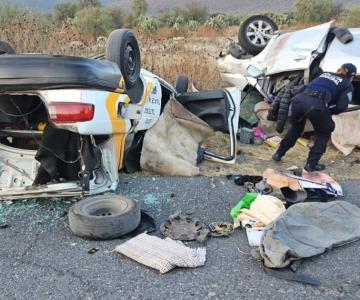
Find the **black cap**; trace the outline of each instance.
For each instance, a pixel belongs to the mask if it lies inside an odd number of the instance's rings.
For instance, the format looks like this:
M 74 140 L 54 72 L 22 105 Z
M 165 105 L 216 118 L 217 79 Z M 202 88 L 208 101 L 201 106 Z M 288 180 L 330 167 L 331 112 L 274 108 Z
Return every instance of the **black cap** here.
M 356 76 L 357 72 L 357 69 L 355 65 L 351 63 L 346 63 L 341 66 L 341 68 L 342 68 L 347 70 L 347 74 L 350 76 Z

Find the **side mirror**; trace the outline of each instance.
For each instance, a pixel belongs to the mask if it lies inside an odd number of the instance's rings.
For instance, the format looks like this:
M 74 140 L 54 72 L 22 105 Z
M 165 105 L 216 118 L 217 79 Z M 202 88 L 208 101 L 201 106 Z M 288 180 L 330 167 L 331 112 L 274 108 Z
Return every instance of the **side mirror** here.
M 248 66 L 247 71 L 247 72 L 251 77 L 256 78 L 262 77 L 264 75 L 263 71 L 256 67 L 257 66 L 252 65 Z

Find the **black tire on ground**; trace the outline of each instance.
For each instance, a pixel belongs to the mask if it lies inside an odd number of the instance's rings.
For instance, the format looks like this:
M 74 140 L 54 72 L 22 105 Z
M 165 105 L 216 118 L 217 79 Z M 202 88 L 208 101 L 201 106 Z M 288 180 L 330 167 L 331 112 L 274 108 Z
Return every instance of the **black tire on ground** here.
M 119 66 L 120 70 L 125 82 L 126 88 L 128 89 L 134 86 L 139 78 L 140 75 L 141 65 L 140 49 L 137 41 L 134 34 L 130 31 L 126 29 L 119 29 L 113 31 L 108 38 L 106 48 L 106 59 L 110 61 L 114 62 Z
M 88 198 L 80 201 L 70 207 L 69 214 L 68 216 L 70 228 L 75 235 L 82 237 L 93 239 L 112 239 L 120 237 L 136 229 L 140 223 L 141 216 L 139 203 L 134 200 L 117 195 L 103 195 Z
M 241 24 L 238 36 L 240 46 L 242 47 L 244 51 L 250 54 L 255 55 L 259 53 L 265 48 L 271 37 L 278 28 L 274 21 L 267 17 L 263 15 L 256 15 L 247 19 Z
M 4 41 L 0 41 L 0 55 L 5 54 L 16 54 L 16 53 L 13 47 L 8 43 Z
M 189 80 L 187 76 L 179 75 L 181 76 L 178 76 L 176 81 L 175 88 L 178 94 L 179 93 L 186 93 L 188 89 Z

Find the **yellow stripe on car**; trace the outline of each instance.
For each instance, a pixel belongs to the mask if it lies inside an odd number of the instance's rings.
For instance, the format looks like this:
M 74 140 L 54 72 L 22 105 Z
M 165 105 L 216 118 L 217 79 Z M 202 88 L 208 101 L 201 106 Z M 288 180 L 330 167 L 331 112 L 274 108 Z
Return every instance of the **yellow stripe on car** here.
M 119 170 L 123 167 L 123 163 L 125 147 L 126 132 L 127 132 L 126 124 L 126 120 L 118 117 L 117 112 L 117 108 L 119 100 L 120 94 L 114 93 L 110 93 L 106 100 L 106 106 L 112 125 L 114 136 L 115 149 L 117 165 Z M 130 99 L 127 95 L 123 103 L 130 103 Z
M 153 82 L 148 82 L 146 86 L 146 90 L 140 102 L 140 105 L 144 105 L 146 100 L 149 98 L 153 91 L 154 86 Z

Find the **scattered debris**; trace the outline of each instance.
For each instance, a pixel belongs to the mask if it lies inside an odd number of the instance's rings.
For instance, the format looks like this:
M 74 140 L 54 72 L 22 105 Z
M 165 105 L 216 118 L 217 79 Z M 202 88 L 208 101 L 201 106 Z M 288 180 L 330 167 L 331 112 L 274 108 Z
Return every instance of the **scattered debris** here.
M 5 229 L 9 227 L 10 226 L 6 223 L 0 223 L 0 229 Z
M 356 159 L 350 163 L 350 165 L 351 167 L 355 165 L 353 164 L 360 164 L 360 159 Z
M 189 241 L 194 240 L 199 241 L 197 242 L 203 243 L 207 238 L 210 232 L 206 225 L 200 222 L 200 220 L 194 217 L 188 213 L 184 213 L 178 212 L 170 216 L 165 222 L 160 225 L 160 230 L 163 235 L 171 238 L 175 240 Z
M 252 144 L 254 141 L 254 134 L 252 129 L 250 128 L 242 127 L 240 130 L 240 142 L 244 144 Z
M 103 239 L 101 240 L 118 238 L 135 230 L 140 225 L 141 216 L 140 205 L 138 201 L 118 195 L 101 195 L 99 196 L 89 197 L 76 203 L 70 207 L 68 216 L 70 229 L 75 235 L 86 238 L 95 239 Z
M 302 202 L 310 197 L 317 197 L 321 199 L 325 199 L 329 197 L 340 197 L 344 195 L 340 184 L 327 174 L 319 172 L 303 173 L 302 177 L 290 174 L 291 173 L 283 173 L 270 169 L 266 169 L 263 174 L 263 176 L 267 183 L 274 188 L 280 189 L 286 201 L 291 204 Z
M 289 270 L 277 270 L 264 267 L 264 269 L 265 273 L 276 278 L 291 281 L 297 282 L 314 286 L 320 286 L 321 284 L 320 280 L 314 277 L 307 274 L 296 274 L 293 272 Z
M 278 136 L 272 136 L 274 137 L 267 138 L 265 141 L 266 144 L 273 148 L 278 148 L 280 144 L 281 140 L 282 139 Z
M 257 261 L 263 261 L 263 259 L 260 253 L 260 252 L 259 248 L 255 248 L 251 249 L 250 253 L 253 259 Z
M 309 147 L 310 143 L 310 141 L 303 138 L 298 138 L 297 140 L 297 144 L 298 143 L 303 146 L 305 147 Z
M 262 176 L 244 175 L 243 175 L 239 174 L 241 175 L 236 175 L 234 180 L 235 184 L 239 185 L 240 186 L 244 185 L 246 182 L 250 182 L 255 184 L 256 183 L 257 183 L 264 179 L 263 178 Z
M 233 220 L 237 219 L 238 214 L 240 210 L 244 208 L 248 208 L 249 209 L 251 204 L 256 198 L 258 196 L 257 193 L 246 193 L 242 199 L 233 207 L 230 213 L 230 215 Z
M 260 249 L 266 267 L 275 268 L 283 268 L 289 265 L 292 261 L 314 256 L 322 253 L 329 249 L 352 242 L 360 239 L 360 208 L 354 205 L 344 201 L 336 201 L 327 203 L 313 202 L 296 204 L 287 209 L 276 221 L 265 229 Z
M 221 237 L 228 236 L 234 232 L 234 225 L 230 223 L 226 222 L 212 222 L 214 223 L 210 223 L 209 226 L 211 232 L 211 236 L 214 237 Z
M 265 195 L 272 193 L 273 191 L 272 187 L 269 185 L 264 181 L 261 181 L 255 184 L 251 182 L 245 182 L 245 186 L 248 192 L 252 193 L 256 193 L 260 194 Z
M 148 235 L 143 233 L 116 247 L 115 251 L 128 257 L 144 265 L 160 271 L 163 274 L 168 272 L 176 267 L 188 267 L 193 268 L 203 266 L 206 260 L 206 248 L 200 248 L 192 249 L 186 246 L 181 241 L 175 241 L 169 238 L 161 239 L 157 237 Z
M 254 228 L 246 226 L 245 228 L 249 244 L 249 246 L 254 247 L 259 247 L 261 243 L 261 239 L 263 235 L 265 227 L 254 227 Z
M 88 254 L 94 254 L 99 251 L 99 248 L 93 247 L 95 248 L 90 249 L 88 252 Z
M 259 195 L 252 202 L 249 209 L 247 208 L 242 208 L 238 213 L 237 217 L 241 222 L 245 221 L 246 222 L 251 222 L 257 224 L 263 224 L 266 226 L 270 224 L 284 212 L 286 211 L 285 207 L 282 202 L 282 201 L 273 196 L 267 195 Z

